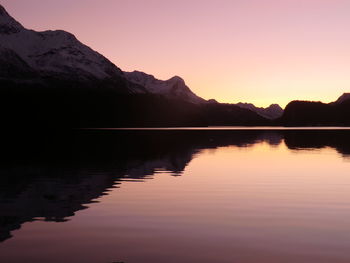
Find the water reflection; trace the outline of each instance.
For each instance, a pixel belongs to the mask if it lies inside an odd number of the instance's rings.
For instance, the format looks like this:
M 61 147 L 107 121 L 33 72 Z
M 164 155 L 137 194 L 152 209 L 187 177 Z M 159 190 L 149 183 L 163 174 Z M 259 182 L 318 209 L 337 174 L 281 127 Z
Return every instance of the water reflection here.
M 31 138 L 20 136 L 3 138 L 2 151 L 7 155 L 1 160 L 0 213 L 0 241 L 8 240 L 12 235 L 13 231 L 20 228 L 23 223 L 40 220 L 56 222 L 65 222 L 78 211 L 86 208 L 99 197 L 106 194 L 125 180 L 134 180 L 139 181 L 151 179 L 158 174 L 166 172 L 173 176 L 181 176 L 189 163 L 206 149 L 216 149 L 220 147 L 231 146 L 247 149 L 263 141 L 274 148 L 284 143 L 290 150 L 308 149 L 312 150 L 330 147 L 334 149 L 339 153 L 341 158 L 347 158 L 350 154 L 350 131 L 256 131 L 252 130 L 228 131 L 198 131 L 194 131 L 83 131 L 52 136 L 35 134 Z

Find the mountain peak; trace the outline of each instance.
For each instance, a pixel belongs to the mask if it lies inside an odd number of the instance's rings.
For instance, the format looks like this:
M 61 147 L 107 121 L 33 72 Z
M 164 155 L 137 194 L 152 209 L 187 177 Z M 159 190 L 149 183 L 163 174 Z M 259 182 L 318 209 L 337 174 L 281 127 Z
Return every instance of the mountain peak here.
M 199 97 L 193 93 L 185 83 L 185 82 L 181 77 L 175 76 L 167 80 L 161 80 L 157 79 L 152 75 L 147 74 L 143 72 L 137 71 L 131 72 L 124 72 L 124 74 L 129 81 L 142 86 L 145 87 L 148 92 L 155 94 L 163 95 L 167 97 L 172 98 L 182 99 L 189 102 L 193 103 L 198 104 L 205 102 L 205 100 Z
M 236 104 L 236 105 L 242 108 L 248 109 L 259 114 L 259 115 L 268 119 L 276 119 L 282 116 L 283 112 L 283 109 L 277 104 L 272 104 L 268 107 L 267 108 L 257 107 L 254 104 L 250 103 L 240 103 L 242 102 Z
M 185 82 L 184 79 L 180 78 L 182 77 L 176 76 L 174 76 L 167 81 Z
M 71 79 L 88 80 L 94 79 L 103 80 L 107 79 L 111 80 L 118 79 L 123 76 L 121 70 L 106 58 L 82 43 L 71 33 L 61 30 L 50 30 L 39 32 L 25 28 L 11 16 L 7 12 L 4 7 L 0 5 L 0 45 L 5 49 L 9 50 L 35 71 L 46 76 L 64 76 Z
M 283 111 L 282 107 L 278 104 L 272 104 L 268 107 L 267 108 L 267 109 L 271 109 Z
M 9 14 L 6 10 L 1 4 L 0 6 L 0 34 L 11 34 L 16 33 L 22 30 L 24 27 L 12 17 Z

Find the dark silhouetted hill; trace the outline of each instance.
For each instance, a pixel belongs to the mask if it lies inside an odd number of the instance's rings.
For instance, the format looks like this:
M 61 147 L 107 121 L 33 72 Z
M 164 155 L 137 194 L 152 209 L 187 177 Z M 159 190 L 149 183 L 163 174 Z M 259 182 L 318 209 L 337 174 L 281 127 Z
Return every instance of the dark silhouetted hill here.
M 279 121 L 280 124 L 288 126 L 350 126 L 350 97 L 343 95 L 338 101 L 331 103 L 327 104 L 320 102 L 296 101 L 289 103 L 286 107 L 283 115 Z

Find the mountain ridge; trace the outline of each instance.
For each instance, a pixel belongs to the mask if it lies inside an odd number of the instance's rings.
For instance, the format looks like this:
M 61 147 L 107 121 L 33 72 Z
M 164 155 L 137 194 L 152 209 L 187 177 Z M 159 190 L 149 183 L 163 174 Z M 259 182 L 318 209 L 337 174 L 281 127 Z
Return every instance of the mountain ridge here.
M 266 108 L 260 108 L 248 103 L 229 104 L 219 103 L 214 100 L 207 101 L 193 93 L 182 78 L 175 76 L 167 80 L 160 80 L 151 75 L 139 71 L 125 72 L 105 57 L 81 42 L 71 33 L 61 30 L 36 32 L 25 28 L 7 13 L 4 7 L 0 5 L 0 58 L 1 110 L 3 119 L 14 125 L 22 124 L 37 125 L 45 124 L 78 127 L 141 127 L 188 126 L 281 125 L 350 125 L 350 121 L 347 120 L 350 113 L 349 93 L 345 93 L 335 102 L 328 104 L 294 101 L 288 104 L 284 112 L 276 103 Z M 13 110 L 8 114 L 4 113 L 9 109 Z
M 109 81 L 115 84 L 115 88 L 118 88 L 118 83 L 124 82 L 126 88 L 119 90 L 123 93 L 140 94 L 148 93 L 182 99 L 197 104 L 205 101 L 190 90 L 182 78 L 175 76 L 170 79 L 163 82 L 154 78 L 152 75 L 137 71 L 124 73 L 121 69 L 101 54 L 82 43 L 71 33 L 63 30 L 49 30 L 38 32 L 31 30 L 25 28 L 8 13 L 0 4 L 0 52 L 6 54 L 2 60 L 7 57 L 9 61 L 4 61 L 0 67 L 0 72 L 15 76 L 14 71 L 16 64 L 20 70 L 20 73 L 29 72 L 33 74 L 33 77 L 47 77 L 71 80 L 86 81 Z M 136 74 L 141 74 L 146 80 L 140 81 L 140 77 L 134 76 Z M 150 84 L 154 84 L 153 88 Z
M 190 89 L 182 78 L 178 76 L 174 76 L 167 80 L 160 80 L 156 78 L 152 75 L 139 71 L 135 71 L 131 72 L 124 72 L 124 74 L 129 81 L 142 86 L 146 88 L 147 91 L 154 94 L 158 94 L 163 95 L 167 97 L 179 98 L 193 103 L 198 104 L 206 102 L 206 101 L 195 94 Z
M 1 109 L 3 122 L 9 126 L 50 127 L 149 127 L 239 125 L 267 125 L 268 120 L 249 110 L 240 108 L 234 105 L 208 103 L 191 91 L 182 78 L 175 76 L 165 81 L 158 80 L 154 77 L 145 73 L 125 73 L 105 57 L 82 43 L 72 34 L 62 30 L 37 32 L 23 27 L 2 8 L 2 18 L 0 24 L 3 29 L 0 34 L 0 51 L 2 55 L 0 59 L 0 91 Z M 135 75 L 141 75 L 140 79 L 134 79 Z M 8 30 L 10 24 L 12 30 Z
M 242 102 L 236 104 L 236 105 L 242 108 L 248 109 L 253 111 L 265 118 L 272 120 L 280 118 L 283 114 L 283 109 L 277 104 L 272 104 L 268 107 L 266 108 L 260 107 L 256 107 L 254 104 L 250 103 L 240 103 Z

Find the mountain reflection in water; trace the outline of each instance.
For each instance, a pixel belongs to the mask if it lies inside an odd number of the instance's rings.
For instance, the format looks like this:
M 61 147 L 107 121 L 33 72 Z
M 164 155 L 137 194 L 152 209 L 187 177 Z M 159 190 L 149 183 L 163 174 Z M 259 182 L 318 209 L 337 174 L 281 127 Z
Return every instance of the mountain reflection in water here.
M 124 180 L 135 180 L 140 181 L 150 179 L 160 173 L 165 172 L 173 176 L 181 176 L 189 163 L 204 150 L 230 146 L 247 149 L 263 141 L 274 148 L 284 143 L 291 151 L 298 151 L 303 149 L 314 150 L 330 147 L 334 149 L 339 153 L 339 157 L 346 160 L 350 154 L 350 132 L 333 130 L 284 131 L 234 130 L 227 131 L 223 130 L 163 131 L 135 131 L 77 131 L 70 134 L 50 135 L 13 136 L 3 137 L 2 150 L 5 155 L 1 160 L 0 211 L 0 241 L 5 241 L 12 237 L 12 232 L 21 227 L 23 223 L 41 220 L 56 222 L 64 222 L 70 219 L 77 211 L 88 208 L 90 204 L 103 195 L 107 195 L 114 188 L 118 188 Z

